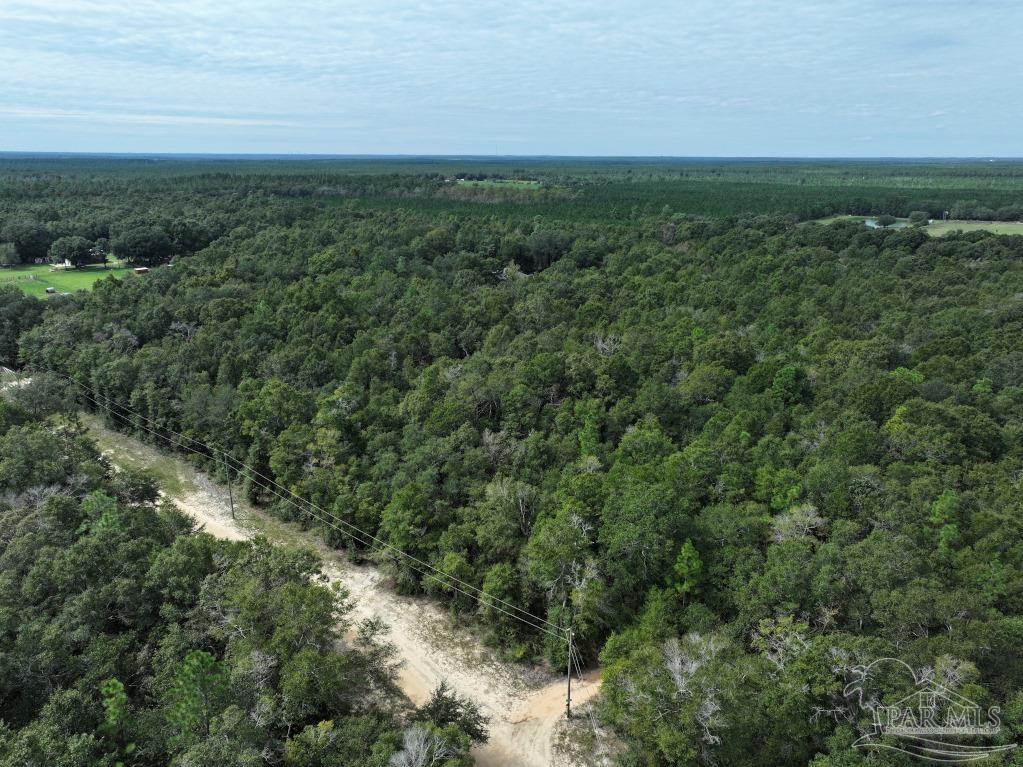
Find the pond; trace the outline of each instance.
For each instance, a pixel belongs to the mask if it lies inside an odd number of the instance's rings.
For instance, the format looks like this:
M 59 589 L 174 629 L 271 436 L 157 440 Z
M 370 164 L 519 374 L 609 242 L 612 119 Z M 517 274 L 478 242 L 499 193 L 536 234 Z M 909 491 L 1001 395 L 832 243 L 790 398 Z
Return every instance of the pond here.
M 908 220 L 901 220 L 901 219 L 886 227 L 890 229 L 898 229 L 905 228 L 909 226 Z M 866 218 L 864 221 L 867 227 L 874 228 L 882 228 L 877 222 L 876 218 Z

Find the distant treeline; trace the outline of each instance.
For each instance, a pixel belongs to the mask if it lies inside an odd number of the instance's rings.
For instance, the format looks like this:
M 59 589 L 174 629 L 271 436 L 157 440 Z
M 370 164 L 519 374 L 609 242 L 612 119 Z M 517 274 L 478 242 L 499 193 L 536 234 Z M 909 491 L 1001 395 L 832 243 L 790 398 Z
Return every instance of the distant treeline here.
M 176 195 L 184 206 L 196 206 L 196 196 L 208 197 L 201 207 L 233 211 L 238 206 L 293 200 L 319 204 L 344 203 L 376 208 L 414 208 L 426 213 L 469 212 L 482 204 L 488 213 L 526 220 L 535 216 L 564 220 L 629 220 L 664 212 L 719 216 L 755 213 L 785 213 L 805 220 L 839 213 L 906 216 L 913 211 L 925 211 L 939 219 L 947 210 L 956 218 L 1017 221 L 1023 208 L 1023 162 L 879 161 L 810 161 L 634 160 L 494 158 L 446 159 L 441 158 L 276 160 L 165 158 L 23 158 L 0 156 L 0 219 L 26 218 L 52 228 L 59 212 L 48 209 L 24 213 L 11 206 L 12 201 L 53 201 L 68 196 L 101 208 L 114 203 L 145 209 L 158 196 L 161 206 Z M 452 193 L 448 179 L 530 178 L 540 181 L 543 189 L 493 188 Z

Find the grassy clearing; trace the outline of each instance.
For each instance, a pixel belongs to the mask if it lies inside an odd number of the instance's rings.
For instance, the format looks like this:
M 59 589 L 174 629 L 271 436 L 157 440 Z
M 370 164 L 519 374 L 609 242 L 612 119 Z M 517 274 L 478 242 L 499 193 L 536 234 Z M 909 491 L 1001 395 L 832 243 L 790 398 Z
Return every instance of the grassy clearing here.
M 89 435 L 103 454 L 111 456 L 116 464 L 123 468 L 144 471 L 155 479 L 170 499 L 180 499 L 194 484 L 196 470 L 185 462 L 171 455 L 167 455 L 131 437 L 107 428 L 100 417 L 90 413 L 80 412 L 79 416 Z
M 464 186 L 471 186 L 495 188 L 530 189 L 539 189 L 541 185 L 540 181 L 536 180 L 514 179 L 494 179 L 478 180 L 458 179 L 457 184 Z
M 227 490 L 219 479 L 216 483 L 181 456 L 164 451 L 135 437 L 108 428 L 98 415 L 80 411 L 79 416 L 89 435 L 100 451 L 120 467 L 143 471 L 157 481 L 161 489 L 171 501 L 187 502 L 198 494 L 217 498 L 226 506 L 228 502 Z M 288 546 L 315 549 L 308 535 L 299 524 L 286 522 L 253 507 L 242 496 L 240 483 L 236 478 L 234 486 L 234 499 L 239 526 L 255 534 L 262 534 L 275 543 Z
M 867 225 L 875 221 L 876 216 L 865 216 L 840 214 L 823 218 L 815 219 L 808 223 L 815 223 L 827 225 L 842 221 L 851 221 L 860 222 Z M 888 227 L 893 229 L 906 228 L 909 224 L 908 218 L 897 218 L 895 223 Z
M 949 220 L 948 221 L 936 221 L 925 227 L 925 231 L 934 236 L 944 236 L 956 231 L 968 232 L 975 231 L 984 231 L 997 234 L 1012 235 L 1023 235 L 1023 222 L 996 222 Z
M 808 223 L 825 225 L 829 225 L 839 220 L 847 220 L 853 218 L 849 216 L 834 215 L 826 217 L 814 219 L 802 223 Z
M 21 289 L 24 293 L 40 297 L 47 297 L 46 288 L 53 287 L 57 294 L 89 289 L 97 281 L 109 276 L 120 278 L 132 273 L 132 269 L 118 265 L 109 265 L 104 269 L 102 265 L 91 265 L 69 270 L 55 270 L 49 263 L 39 265 L 22 265 L 0 269 L 0 285 L 12 285 Z
M 957 231 L 962 232 L 983 231 L 1005 235 L 1023 235 L 1023 222 L 1004 222 L 956 220 L 935 221 L 922 228 L 926 232 L 935 237 L 945 236 Z M 824 218 L 816 219 L 808 223 L 828 225 L 841 221 L 857 221 L 865 223 L 874 219 L 868 216 L 840 215 L 835 215 Z M 896 224 L 891 228 L 904 228 L 908 223 L 908 219 L 898 219 Z
M 814 219 L 807 223 L 814 223 L 828 225 L 842 221 L 855 221 L 864 222 L 871 217 L 865 216 L 861 216 L 841 214 L 834 215 L 822 218 Z

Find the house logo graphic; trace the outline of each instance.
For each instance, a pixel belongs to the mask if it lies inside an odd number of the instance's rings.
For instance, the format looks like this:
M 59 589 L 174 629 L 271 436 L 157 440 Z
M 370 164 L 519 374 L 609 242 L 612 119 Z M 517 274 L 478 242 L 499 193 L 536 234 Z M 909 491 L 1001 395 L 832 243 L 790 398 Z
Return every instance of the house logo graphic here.
M 899 752 L 927 761 L 949 764 L 976 762 L 1016 749 L 1016 744 L 996 743 L 1001 730 L 1001 710 L 997 707 L 985 708 L 934 680 L 930 674 L 918 674 L 907 664 L 895 658 L 884 658 L 852 669 L 854 679 L 845 688 L 845 696 L 857 695 L 860 708 L 872 714 L 873 728 L 854 742 L 854 747 L 866 750 Z M 912 692 L 893 702 L 881 701 L 872 685 L 883 675 L 890 679 L 891 670 L 893 666 L 896 674 L 906 673 L 914 688 Z

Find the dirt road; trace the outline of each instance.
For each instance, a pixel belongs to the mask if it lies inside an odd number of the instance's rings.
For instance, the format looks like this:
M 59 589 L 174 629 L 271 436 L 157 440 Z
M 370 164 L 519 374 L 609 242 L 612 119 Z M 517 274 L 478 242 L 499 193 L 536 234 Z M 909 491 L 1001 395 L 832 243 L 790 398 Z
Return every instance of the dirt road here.
M 355 603 L 355 618 L 378 616 L 389 629 L 388 640 L 396 646 L 403 665 L 399 677 L 400 688 L 417 705 L 444 679 L 453 690 L 476 701 L 491 721 L 489 743 L 473 751 L 478 767 L 569 767 L 566 758 L 555 754 L 553 746 L 559 726 L 564 722 L 565 681 L 522 666 L 501 662 L 469 633 L 458 629 L 444 610 L 431 600 L 398 596 L 385 585 L 379 571 L 370 566 L 356 567 L 317 540 L 315 536 L 277 521 L 244 504 L 237 505 L 238 520 L 231 520 L 227 491 L 173 455 L 165 454 L 142 442 L 104 428 L 97 419 L 85 417 L 92 436 L 115 465 L 152 470 L 176 504 L 214 536 L 241 541 L 261 532 L 272 540 L 314 548 L 323 558 L 325 575 L 348 589 Z M 592 672 L 573 682 L 573 705 L 583 705 L 599 692 L 599 672 Z

